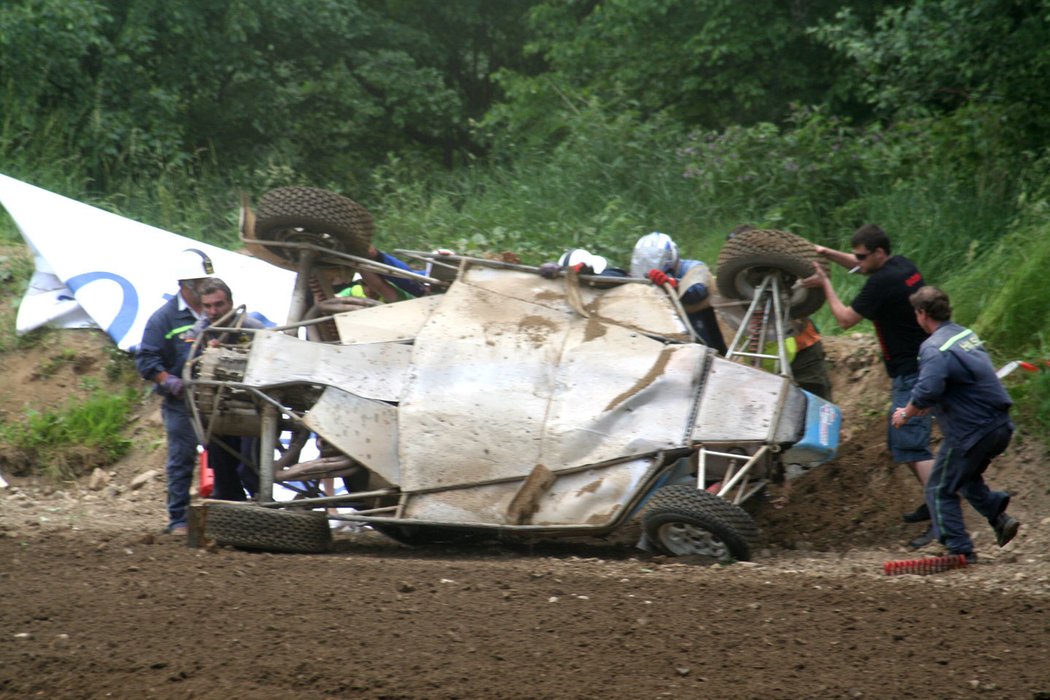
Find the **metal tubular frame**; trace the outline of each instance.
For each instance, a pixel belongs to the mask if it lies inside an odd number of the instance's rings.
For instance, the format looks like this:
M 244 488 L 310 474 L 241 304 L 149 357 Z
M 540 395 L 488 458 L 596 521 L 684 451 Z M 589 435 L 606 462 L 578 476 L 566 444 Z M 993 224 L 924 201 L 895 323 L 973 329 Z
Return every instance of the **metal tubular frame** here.
M 705 490 L 706 476 L 706 456 L 712 456 L 730 459 L 730 466 L 716 496 L 730 500 L 727 496 L 733 489 L 739 485 L 736 495 L 730 501 L 737 506 L 759 490 L 766 484 L 765 478 L 754 482 L 744 479 L 768 453 L 772 451 L 769 445 L 764 444 L 737 470 L 737 462 L 747 456 L 736 453 L 715 451 L 702 446 L 699 447 L 697 479 L 699 490 Z
M 355 267 L 391 276 L 400 277 L 438 285 L 445 286 L 447 282 L 405 269 L 324 247 L 306 243 L 279 241 L 271 241 L 259 239 L 247 239 L 242 235 L 240 240 L 245 243 L 262 245 L 266 247 L 285 248 L 313 252 L 318 259 L 328 263 L 338 263 L 350 267 Z M 302 274 L 301 269 L 296 272 Z
M 781 281 L 778 274 L 772 273 L 765 276 L 755 293 L 726 355 L 727 360 L 742 357 L 753 359 L 752 365 L 758 367 L 762 360 L 773 360 L 776 374 L 790 379 L 793 378 L 785 342 L 785 330 L 787 323 L 786 311 L 783 307 Z M 769 341 L 769 322 L 772 316 L 778 353 L 774 355 L 762 352 Z M 759 316 L 759 326 L 757 333 L 751 328 L 757 312 Z

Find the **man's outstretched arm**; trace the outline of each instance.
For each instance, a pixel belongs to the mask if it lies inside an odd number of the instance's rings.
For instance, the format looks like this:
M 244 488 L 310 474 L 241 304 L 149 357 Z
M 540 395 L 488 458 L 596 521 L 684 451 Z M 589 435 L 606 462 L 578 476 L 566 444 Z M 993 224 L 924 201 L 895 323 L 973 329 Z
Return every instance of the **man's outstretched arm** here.
M 801 281 L 804 287 L 821 287 L 824 291 L 828 306 L 837 322 L 842 329 L 850 329 L 864 318 L 851 307 L 844 304 L 835 291 L 830 279 L 822 266 L 814 261 L 815 274 Z
M 817 245 L 814 251 L 819 255 L 828 259 L 848 269 L 855 267 L 859 263 L 853 254 Z

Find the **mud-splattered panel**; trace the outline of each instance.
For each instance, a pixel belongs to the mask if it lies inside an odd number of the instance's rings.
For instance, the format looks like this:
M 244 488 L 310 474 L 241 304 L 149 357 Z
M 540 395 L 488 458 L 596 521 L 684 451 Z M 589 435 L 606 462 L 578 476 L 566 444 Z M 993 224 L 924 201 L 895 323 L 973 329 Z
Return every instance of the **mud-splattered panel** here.
M 339 314 L 334 317 L 342 344 L 352 344 L 380 342 L 401 342 L 413 339 L 427 319 L 432 311 L 441 301 L 440 296 L 427 296 L 379 306 L 364 308 Z
M 621 285 L 610 289 L 601 294 L 588 308 L 603 321 L 617 324 L 652 335 L 679 341 L 690 341 L 689 331 L 669 296 L 663 290 L 651 285 L 634 283 Z
M 621 516 L 627 504 L 632 501 L 652 470 L 652 459 L 640 459 L 558 476 L 553 486 L 537 498 L 535 512 L 527 522 L 521 523 L 522 527 L 579 527 L 602 528 Z M 518 481 L 409 496 L 404 513 L 404 518 L 435 522 L 487 525 L 509 525 L 507 511 L 522 482 Z
M 409 491 L 527 475 L 539 458 L 544 423 L 553 386 L 554 375 L 570 319 L 568 314 L 457 282 L 442 298 L 442 303 L 421 330 L 414 345 L 413 367 L 399 411 L 402 488 Z
M 329 386 L 308 413 L 304 417 L 303 422 L 326 441 L 395 485 L 399 483 L 400 475 L 397 446 L 397 408 L 384 402 L 368 400 Z
M 251 386 L 262 387 L 295 382 L 310 383 L 336 387 L 365 398 L 395 402 L 400 399 L 411 358 L 411 346 L 393 343 L 343 346 L 304 341 L 279 332 L 259 332 L 254 336 L 243 382 Z
M 638 333 L 592 319 L 574 321 L 563 352 L 549 414 L 540 461 L 553 469 L 591 464 L 630 455 L 648 454 L 660 450 L 686 446 L 691 427 L 690 418 L 708 348 L 697 344 L 665 344 Z
M 786 378 L 719 358 L 714 358 L 704 386 L 701 403 L 693 433 L 693 439 L 701 442 L 722 441 L 764 441 L 769 437 L 781 392 L 788 390 L 789 385 Z
M 671 300 L 665 292 L 647 283 L 615 283 L 606 287 L 591 287 L 584 283 L 579 285 L 579 298 L 588 314 L 606 323 L 617 324 L 652 335 L 683 341 L 689 340 L 689 333 Z M 566 286 L 574 283 L 565 276 L 551 281 L 533 273 L 504 271 L 479 266 L 468 268 L 461 281 L 511 298 L 543 306 L 558 312 L 575 313 L 569 299 Z

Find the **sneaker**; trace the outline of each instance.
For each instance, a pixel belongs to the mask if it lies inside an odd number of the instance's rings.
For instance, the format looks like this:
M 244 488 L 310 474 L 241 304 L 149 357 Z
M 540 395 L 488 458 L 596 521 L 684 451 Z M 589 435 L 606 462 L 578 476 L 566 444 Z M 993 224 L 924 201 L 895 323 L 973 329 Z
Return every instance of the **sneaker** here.
M 924 502 L 917 508 L 913 511 L 902 515 L 902 520 L 907 523 L 917 523 L 929 520 L 931 517 L 928 505 Z
M 999 547 L 1003 547 L 1015 537 L 1019 529 L 1020 522 L 1003 511 L 996 519 L 994 527 L 997 543 Z
M 978 558 L 975 552 L 971 551 L 969 552 L 950 552 L 950 556 L 965 556 L 966 563 L 969 565 L 978 563 Z
M 933 542 L 934 538 L 932 525 L 921 535 L 909 541 L 908 545 L 915 550 L 926 546 Z
M 186 536 L 187 532 L 187 525 L 182 523 L 170 525 L 164 529 L 165 534 L 180 536 Z

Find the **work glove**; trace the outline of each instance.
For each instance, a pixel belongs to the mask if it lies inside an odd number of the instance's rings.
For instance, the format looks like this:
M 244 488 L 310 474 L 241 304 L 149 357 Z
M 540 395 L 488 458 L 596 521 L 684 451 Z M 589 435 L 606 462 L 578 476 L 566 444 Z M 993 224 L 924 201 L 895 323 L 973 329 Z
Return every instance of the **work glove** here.
M 581 262 L 572 266 L 571 270 L 573 270 L 578 274 L 589 274 L 593 273 L 593 270 L 583 262 Z
M 542 263 L 539 269 L 541 276 L 547 279 L 556 279 L 559 275 L 561 267 L 557 263 L 553 262 Z
M 173 375 L 169 375 L 162 383 L 163 390 L 170 396 L 177 398 L 181 398 L 184 387 L 182 379 Z
M 672 288 L 677 288 L 677 280 L 671 277 L 661 270 L 657 269 L 651 269 L 648 273 L 648 277 L 653 284 L 662 287 L 666 284 L 670 284 Z

